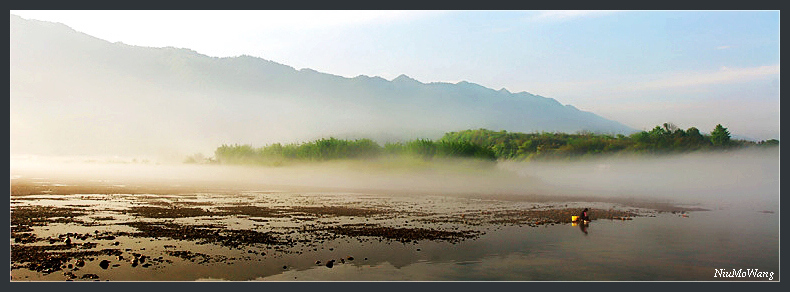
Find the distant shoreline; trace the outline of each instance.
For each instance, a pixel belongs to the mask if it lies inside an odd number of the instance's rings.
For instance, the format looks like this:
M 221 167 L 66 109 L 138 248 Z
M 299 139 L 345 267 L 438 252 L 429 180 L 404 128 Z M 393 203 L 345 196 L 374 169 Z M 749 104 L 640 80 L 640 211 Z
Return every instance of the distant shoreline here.
M 732 139 L 727 129 L 719 125 L 709 134 L 702 134 L 695 126 L 686 130 L 680 129 L 670 123 L 666 123 L 649 131 L 643 131 L 628 135 L 598 134 L 584 131 L 573 134 L 557 132 L 525 133 L 480 129 L 446 133 L 440 140 L 420 139 L 402 142 L 389 142 L 382 145 L 368 138 L 351 140 L 331 137 L 303 143 L 280 144 L 276 143 L 257 148 L 249 144 L 224 144 L 216 148 L 214 157 L 205 157 L 201 154 L 187 157 L 184 162 L 191 163 L 252 164 L 278 166 L 296 162 L 308 162 L 351 159 L 367 159 L 385 157 L 403 157 L 423 159 L 427 161 L 437 158 L 467 158 L 494 161 L 535 161 L 572 160 L 623 155 L 665 155 L 700 152 L 720 152 L 740 149 L 778 147 L 780 141 L 773 139 L 757 142 Z

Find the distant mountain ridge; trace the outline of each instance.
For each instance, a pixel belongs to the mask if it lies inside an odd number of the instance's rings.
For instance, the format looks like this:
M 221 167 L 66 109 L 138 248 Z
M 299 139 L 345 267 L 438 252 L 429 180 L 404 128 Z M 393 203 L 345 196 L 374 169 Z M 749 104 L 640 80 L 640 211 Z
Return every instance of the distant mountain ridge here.
M 94 153 L 127 155 L 154 154 L 178 155 L 210 150 L 219 145 L 234 143 L 260 145 L 277 142 L 297 142 L 332 136 L 340 138 L 372 138 L 381 142 L 419 138 L 439 138 L 444 132 L 481 128 L 522 132 L 577 132 L 632 133 L 634 129 L 554 100 L 524 92 L 512 93 L 504 89 L 496 90 L 465 81 L 454 84 L 441 82 L 423 83 L 403 74 L 390 81 L 378 77 L 360 76 L 348 78 L 307 69 L 299 69 L 251 56 L 224 58 L 209 57 L 188 49 L 142 47 L 108 42 L 76 31 L 62 24 L 31 20 L 10 15 L 10 65 L 11 153 L 86 154 Z

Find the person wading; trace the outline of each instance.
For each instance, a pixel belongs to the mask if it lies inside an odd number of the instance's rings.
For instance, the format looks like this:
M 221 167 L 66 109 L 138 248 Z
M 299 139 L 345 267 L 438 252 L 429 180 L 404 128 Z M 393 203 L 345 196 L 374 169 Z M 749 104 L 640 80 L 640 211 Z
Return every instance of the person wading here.
M 585 208 L 581 213 L 578 219 L 580 223 L 584 223 L 584 221 L 590 221 L 588 214 L 589 209 L 587 208 Z

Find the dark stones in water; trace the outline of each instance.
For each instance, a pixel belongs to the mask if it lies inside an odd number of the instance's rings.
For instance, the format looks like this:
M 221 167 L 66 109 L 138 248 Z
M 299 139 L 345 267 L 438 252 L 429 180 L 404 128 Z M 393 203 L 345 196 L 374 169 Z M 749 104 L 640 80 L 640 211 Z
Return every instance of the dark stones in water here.
M 63 275 L 66 276 L 67 280 L 76 279 L 77 277 L 73 272 L 69 271 L 65 272 L 64 271 Z
M 107 260 L 102 260 L 99 264 L 99 266 L 103 269 L 107 269 L 109 266 L 110 262 Z

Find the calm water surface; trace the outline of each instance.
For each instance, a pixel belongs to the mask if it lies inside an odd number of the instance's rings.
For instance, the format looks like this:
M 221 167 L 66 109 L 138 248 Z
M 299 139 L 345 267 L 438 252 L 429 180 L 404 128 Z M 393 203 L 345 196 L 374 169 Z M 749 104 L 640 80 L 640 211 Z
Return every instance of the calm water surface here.
M 678 202 L 688 202 L 712 210 L 692 212 L 687 217 L 661 212 L 652 217 L 637 217 L 628 221 L 594 220 L 586 230 L 569 224 L 545 225 L 538 227 L 499 225 L 479 227 L 486 233 L 478 238 L 457 243 L 424 241 L 418 243 L 382 242 L 375 240 L 338 239 L 322 244 L 320 249 L 291 254 L 268 252 L 265 257 L 226 263 L 197 264 L 179 260 L 155 272 L 125 267 L 94 271 L 104 279 L 127 281 L 192 281 L 196 280 L 265 281 L 624 281 L 779 281 L 779 166 L 778 151 L 766 152 L 742 152 L 708 156 L 688 155 L 657 159 L 597 161 L 593 163 L 561 164 L 503 164 L 503 169 L 519 175 L 517 182 L 530 178 L 567 191 L 577 187 L 583 193 L 614 195 L 631 193 Z M 479 203 L 448 198 L 373 197 L 364 202 L 394 206 L 401 210 L 447 208 L 460 213 Z M 311 179 L 316 173 L 297 168 L 233 172 L 235 185 L 250 180 L 254 182 L 286 185 Z M 188 250 L 212 255 L 246 259 L 247 252 L 185 242 L 154 241 L 140 243 L 138 239 L 127 239 L 129 246 L 147 248 L 146 253 L 163 253 L 165 244 L 181 244 Z M 411 182 L 413 178 L 364 176 L 341 180 L 333 173 L 313 185 L 352 181 L 347 187 L 360 187 L 374 181 L 400 186 L 399 182 Z M 756 270 L 769 273 L 766 277 L 721 278 L 716 271 L 734 271 Z M 36 275 L 22 269 L 17 279 L 63 281 L 62 274 Z M 176 172 L 167 167 L 148 167 L 135 173 L 162 176 Z M 321 205 L 327 202 L 348 205 L 349 196 L 319 196 Z M 354 260 L 328 268 L 315 262 L 343 258 L 353 256 Z M 76 228 L 70 225 L 51 224 L 52 230 L 37 230 L 43 238 L 61 228 Z M 12 174 L 30 177 L 49 177 L 37 172 L 15 171 L 12 163 Z M 211 177 L 230 168 L 199 168 Z M 302 204 L 303 196 L 281 201 L 285 205 Z M 468 175 L 458 180 L 434 182 L 440 186 L 470 180 Z M 510 202 L 500 202 L 480 208 L 510 208 Z M 264 200 L 281 202 L 275 197 L 251 198 L 249 204 Z M 107 174 L 128 172 L 96 171 L 103 180 Z M 74 166 L 66 165 L 63 172 L 76 174 Z M 182 172 L 187 178 L 202 177 L 194 172 Z M 236 222 L 220 222 L 234 228 L 244 225 Z M 111 197 L 106 203 L 128 203 Z M 483 183 L 481 188 L 501 184 Z M 46 173 L 52 172 L 50 165 L 45 165 Z M 466 188 L 478 182 L 459 185 Z M 91 232 L 91 228 L 73 232 Z
M 400 244 L 382 248 L 372 248 L 366 252 L 379 261 L 357 261 L 352 265 L 339 265 L 331 269 L 320 267 L 290 270 L 257 280 L 283 280 L 288 281 L 333 280 L 354 281 L 358 280 L 429 281 L 731 281 L 768 281 L 770 277 L 716 278 L 716 268 L 728 271 L 754 269 L 773 274 L 772 281 L 779 281 L 779 236 L 778 215 L 750 210 L 729 210 L 691 212 L 688 217 L 667 213 L 625 221 L 597 220 L 591 223 L 584 233 L 580 226 L 560 225 L 540 227 L 504 227 L 490 231 L 480 239 L 454 244 L 440 243 Z

